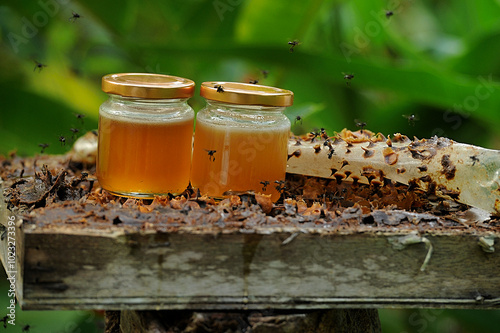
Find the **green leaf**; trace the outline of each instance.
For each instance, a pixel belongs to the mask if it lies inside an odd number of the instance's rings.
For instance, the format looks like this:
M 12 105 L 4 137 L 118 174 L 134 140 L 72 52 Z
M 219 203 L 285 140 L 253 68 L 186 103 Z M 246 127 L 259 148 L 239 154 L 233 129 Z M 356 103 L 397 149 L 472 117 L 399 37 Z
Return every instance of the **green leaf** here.
M 72 142 L 72 135 L 71 128 L 78 128 L 81 134 L 86 131 L 97 128 L 97 124 L 95 120 L 86 117 L 83 124 L 74 116 L 77 112 L 58 102 L 6 84 L 0 84 L 0 99 L 11 107 L 0 112 L 0 154 L 5 154 L 15 149 L 19 155 L 31 155 L 42 152 L 39 144 L 46 143 L 50 145 L 44 152 L 52 154 L 62 153 L 69 150 Z M 59 136 L 64 136 L 67 140 L 65 145 L 59 142 Z

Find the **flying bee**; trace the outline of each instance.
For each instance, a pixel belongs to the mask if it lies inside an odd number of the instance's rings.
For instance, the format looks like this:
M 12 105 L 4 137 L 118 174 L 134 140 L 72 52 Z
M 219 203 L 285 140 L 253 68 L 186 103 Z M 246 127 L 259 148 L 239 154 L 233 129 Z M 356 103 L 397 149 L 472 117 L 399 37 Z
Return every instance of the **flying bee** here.
M 72 138 L 73 139 L 75 139 L 80 130 L 76 128 L 70 128 L 70 131 L 73 133 Z
M 22 328 L 22 332 L 29 332 L 31 328 L 31 325 L 24 325 Z
M 224 91 L 223 86 L 221 85 L 215 85 L 214 88 L 216 88 L 218 93 L 223 93 Z
M 419 117 L 417 115 L 413 114 L 409 115 L 404 115 L 402 116 L 408 120 L 408 124 L 412 126 L 416 125 L 415 124 L 415 121 L 418 121 L 419 119 Z
M 362 133 L 363 133 L 363 129 L 366 127 L 367 123 L 365 122 L 363 122 L 357 119 L 354 120 L 356 127 L 360 128 L 361 132 Z
M 43 154 L 45 150 L 45 149 L 49 147 L 49 144 L 45 143 L 38 144 L 39 147 L 41 147 L 41 154 Z
M 267 70 L 262 70 L 261 68 L 260 72 L 262 73 L 264 79 L 266 79 L 268 77 L 269 71 Z
M 303 122 L 303 118 L 299 115 L 297 116 L 296 116 L 294 121 L 294 125 L 296 125 L 297 121 L 300 121 L 301 126 Z
M 69 21 L 75 22 L 77 20 L 82 17 L 81 15 L 73 11 L 72 14 L 72 15 L 69 19 Z
M 75 116 L 82 124 L 83 126 L 84 118 L 87 116 L 83 114 L 80 114 L 76 113 Z
M 61 135 L 58 140 L 61 142 L 61 146 L 64 146 L 66 143 L 66 137 L 65 137 Z
M 209 150 L 205 149 L 205 150 L 207 153 L 209 157 L 210 162 L 211 161 L 215 161 L 215 157 L 214 155 L 216 152 L 216 150 Z
M 389 18 L 394 15 L 393 11 L 389 11 L 389 10 L 385 12 L 385 16 L 388 18 Z
M 289 41 L 288 44 L 291 45 L 289 51 L 291 53 L 295 52 L 294 51 L 294 49 L 298 44 L 299 46 L 300 42 L 296 40 L 292 41 Z
M 252 84 L 258 84 L 259 80 L 257 79 L 253 80 L 250 80 L 249 83 Z
M 263 185 L 262 190 L 262 191 L 266 191 L 267 187 L 270 183 L 269 181 L 262 181 L 259 183 Z
M 34 70 L 32 71 L 36 71 L 37 68 L 39 71 L 40 73 L 41 71 L 44 67 L 47 67 L 47 65 L 41 63 L 36 60 L 34 60 L 35 64 Z
M 343 76 L 343 77 L 346 81 L 346 85 L 349 86 L 350 86 L 350 81 L 354 78 L 354 74 L 349 74 L 342 72 Z
M 3 317 L 0 321 L 0 322 L 4 322 L 3 323 L 4 328 L 7 328 L 7 323 L 8 317 L 7 315 Z M 2 233 L 2 241 L 4 238 L 3 236 L 4 236 Z M 6 231 L 5 232 L 6 234 Z

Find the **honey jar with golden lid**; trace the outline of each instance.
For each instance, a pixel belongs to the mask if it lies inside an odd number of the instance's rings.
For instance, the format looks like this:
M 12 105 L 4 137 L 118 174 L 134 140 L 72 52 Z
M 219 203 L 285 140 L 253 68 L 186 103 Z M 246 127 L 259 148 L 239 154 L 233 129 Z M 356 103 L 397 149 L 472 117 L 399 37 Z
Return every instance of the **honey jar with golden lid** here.
M 109 95 L 109 99 L 101 105 L 99 112 L 99 131 L 97 165 L 97 177 L 102 188 L 115 195 L 140 198 L 152 198 L 157 195 L 178 194 L 185 190 L 189 184 L 189 176 L 191 157 L 191 149 L 194 121 L 194 112 L 187 102 L 194 92 L 194 82 L 188 79 L 166 75 L 143 73 L 122 73 L 106 75 L 102 80 L 102 90 Z
M 290 132 L 290 122 L 284 114 L 285 107 L 292 105 L 294 96 L 291 91 L 273 87 L 243 83 L 214 81 L 202 83 L 200 93 L 207 101 L 206 107 L 197 113 L 190 183 L 203 194 L 216 198 L 221 198 L 232 192 L 249 191 L 270 195 L 272 200 L 277 200 L 280 196 L 278 188 L 285 178 L 287 159 L 287 145 Z

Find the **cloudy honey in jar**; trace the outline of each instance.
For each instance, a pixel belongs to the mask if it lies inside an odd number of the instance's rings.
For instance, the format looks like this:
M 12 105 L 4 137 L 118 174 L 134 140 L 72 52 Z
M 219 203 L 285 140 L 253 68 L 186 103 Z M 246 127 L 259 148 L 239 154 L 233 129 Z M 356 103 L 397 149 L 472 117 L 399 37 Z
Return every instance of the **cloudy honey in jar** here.
M 293 104 L 293 93 L 287 90 L 259 85 L 227 82 L 204 82 L 199 93 L 206 99 L 207 104 L 205 108 L 198 112 L 196 119 L 195 136 L 191 172 L 191 182 L 194 188 L 199 188 L 201 193 L 221 199 L 226 191 L 253 191 L 257 193 L 271 194 L 271 200 L 277 200 L 280 194 L 276 188 L 277 182 L 284 181 L 287 161 L 287 146 L 290 130 L 290 121 L 283 113 L 286 107 Z
M 189 183 L 192 138 L 194 121 L 194 111 L 186 102 L 194 93 L 194 82 L 183 78 L 165 75 L 136 73 L 123 73 L 104 76 L 102 80 L 102 90 L 109 95 L 109 99 L 101 105 L 99 115 L 99 133 L 97 167 L 97 176 L 101 187 L 109 192 L 117 195 L 141 198 L 151 198 L 156 195 L 177 194 L 185 190 Z

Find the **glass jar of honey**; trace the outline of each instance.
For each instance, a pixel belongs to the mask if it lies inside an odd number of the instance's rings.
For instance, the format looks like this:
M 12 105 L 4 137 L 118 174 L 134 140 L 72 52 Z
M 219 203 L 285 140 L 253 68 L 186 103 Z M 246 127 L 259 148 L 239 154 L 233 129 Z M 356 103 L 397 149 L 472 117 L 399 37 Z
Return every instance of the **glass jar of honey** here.
M 204 82 L 201 86 L 200 94 L 208 101 L 206 107 L 197 113 L 191 173 L 191 182 L 194 188 L 199 188 L 201 193 L 220 199 L 226 191 L 252 191 L 271 195 L 271 200 L 277 200 L 280 195 L 275 184 L 285 179 L 287 159 L 287 145 L 290 132 L 290 120 L 283 114 L 285 107 L 293 104 L 293 93 L 287 90 L 259 85 L 227 82 Z
M 99 126 L 97 168 L 97 178 L 102 188 L 115 195 L 142 198 L 151 198 L 156 195 L 177 194 L 185 190 L 189 183 L 189 177 L 194 119 L 194 112 L 187 102 L 194 92 L 194 82 L 187 79 L 168 75 L 133 73 L 110 74 L 102 77 L 102 90 L 109 95 L 109 99 L 101 105 L 99 113 Z

